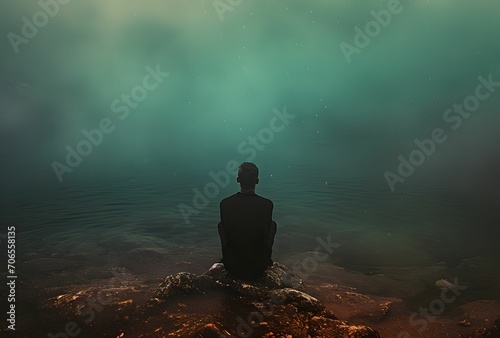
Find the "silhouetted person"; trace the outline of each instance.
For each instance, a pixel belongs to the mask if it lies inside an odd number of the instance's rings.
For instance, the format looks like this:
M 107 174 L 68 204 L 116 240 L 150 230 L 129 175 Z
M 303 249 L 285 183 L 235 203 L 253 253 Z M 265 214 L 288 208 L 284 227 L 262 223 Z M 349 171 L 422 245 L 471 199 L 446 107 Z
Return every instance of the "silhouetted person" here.
M 273 204 L 271 200 L 258 196 L 255 192 L 255 185 L 259 182 L 257 165 L 245 161 L 239 166 L 237 180 L 240 184 L 241 190 L 235 194 L 222 200 L 220 204 L 220 214 L 221 220 L 218 225 L 219 234 L 221 241 L 223 257 L 221 261 L 229 273 L 234 277 L 242 279 L 254 279 L 259 278 L 267 267 L 273 264 L 271 257 L 272 253 L 272 247 L 277 229 L 276 222 L 272 221 Z

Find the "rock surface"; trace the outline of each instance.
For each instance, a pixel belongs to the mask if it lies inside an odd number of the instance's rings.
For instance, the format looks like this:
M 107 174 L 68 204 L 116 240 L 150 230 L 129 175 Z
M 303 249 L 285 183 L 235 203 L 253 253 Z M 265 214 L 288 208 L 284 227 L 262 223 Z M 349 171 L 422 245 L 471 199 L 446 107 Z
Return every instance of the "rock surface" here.
M 484 328 L 478 329 L 465 336 L 465 338 L 484 338 L 489 337 L 491 338 L 500 337 L 500 318 L 495 321 L 495 325 L 493 327 L 489 328 Z
M 433 321 L 423 324 L 422 317 L 414 317 L 420 306 L 428 306 L 430 300 L 409 304 L 400 298 L 385 296 L 387 285 L 394 287 L 390 280 L 380 276 L 370 276 L 346 271 L 337 267 L 319 267 L 313 283 L 308 283 L 306 290 L 299 278 L 279 263 L 273 266 L 259 283 L 233 280 L 220 265 L 201 275 L 170 272 L 183 270 L 176 267 L 157 273 L 157 278 L 150 278 L 152 271 L 140 276 L 125 267 L 117 267 L 114 259 L 109 269 L 104 272 L 100 269 L 85 270 L 79 276 L 76 269 L 58 272 L 48 275 L 40 273 L 24 281 L 22 294 L 16 301 L 24 311 L 16 319 L 16 331 L 0 332 L 1 337 L 45 337 L 51 332 L 56 336 L 66 335 L 64 324 L 72 322 L 77 325 L 78 338 L 111 337 L 199 337 L 375 337 L 481 337 L 499 337 L 499 326 L 500 302 L 493 300 L 476 300 L 453 304 Z M 42 258 L 41 254 L 31 254 L 29 259 Z M 382 292 L 377 292 L 376 284 L 383 286 Z M 437 296 L 442 291 L 436 286 Z
M 183 325 L 174 321 L 186 321 L 185 317 L 172 315 L 170 310 L 168 317 L 168 321 L 173 321 L 172 326 L 180 328 L 175 331 L 176 335 L 186 337 L 262 337 L 362 337 L 373 338 L 381 336 L 374 330 L 364 325 L 355 325 L 340 320 L 317 299 L 304 292 L 304 287 L 300 278 L 279 262 L 268 268 L 261 280 L 251 282 L 234 279 L 227 273 L 222 264 L 217 263 L 207 272 L 199 275 L 183 272 L 168 276 L 161 284 L 155 295 L 155 299 L 158 303 L 152 306 L 167 303 L 178 303 L 196 295 L 198 302 L 204 303 L 199 297 L 208 296 L 215 296 L 226 300 L 225 305 L 233 315 L 229 316 L 221 316 L 216 312 L 211 316 L 204 316 L 204 322 L 191 322 L 191 325 Z M 183 311 L 190 312 L 186 305 Z M 225 296 L 221 296 L 221 291 L 225 292 Z

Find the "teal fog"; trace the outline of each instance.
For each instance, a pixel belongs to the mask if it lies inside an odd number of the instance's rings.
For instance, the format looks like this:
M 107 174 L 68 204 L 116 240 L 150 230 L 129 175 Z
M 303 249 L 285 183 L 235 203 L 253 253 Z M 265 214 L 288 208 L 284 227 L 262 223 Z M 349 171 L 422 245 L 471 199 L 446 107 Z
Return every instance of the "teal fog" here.
M 132 238 L 136 246 L 176 242 L 184 256 L 177 259 L 190 262 L 192 271 L 201 272 L 221 257 L 217 231 L 219 200 L 239 190 L 234 174 L 240 162 L 253 161 L 260 167 L 260 182 L 256 192 L 275 201 L 274 215 L 279 227 L 274 254 L 281 262 L 314 249 L 316 236 L 330 237 L 340 244 L 339 251 L 326 262 L 364 273 L 380 273 L 401 282 L 400 294 L 420 284 L 433 264 L 445 267 L 447 279 L 457 275 L 478 287 L 469 293 L 471 299 L 500 298 L 495 282 L 500 254 L 498 250 L 500 191 L 500 115 L 500 30 L 498 1 L 415 0 L 361 1 L 295 0 L 259 1 L 199 0 L 195 1 L 151 0 L 26 1 L 4 0 L 0 5 L 0 158 L 2 234 L 8 226 L 16 226 L 20 260 L 29 261 L 31 252 L 56 250 L 82 244 L 105 247 L 103 240 L 113 238 L 116 252 L 125 252 Z M 477 280 L 456 270 L 462 261 L 478 257 L 487 260 L 480 275 L 488 280 Z M 400 272 L 410 266 L 411 276 Z

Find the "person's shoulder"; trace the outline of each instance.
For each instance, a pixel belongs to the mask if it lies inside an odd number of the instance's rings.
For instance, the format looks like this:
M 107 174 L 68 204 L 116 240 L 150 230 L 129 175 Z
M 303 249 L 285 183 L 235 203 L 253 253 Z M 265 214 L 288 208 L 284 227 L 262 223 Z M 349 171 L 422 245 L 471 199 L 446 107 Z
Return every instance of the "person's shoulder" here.
M 232 195 L 225 198 L 221 200 L 220 205 L 224 204 L 231 201 L 232 200 L 233 200 L 238 197 L 238 193 L 236 193 Z
M 269 199 L 259 195 L 257 195 L 258 197 L 262 202 L 263 203 L 264 203 L 270 206 L 273 206 L 273 202 Z

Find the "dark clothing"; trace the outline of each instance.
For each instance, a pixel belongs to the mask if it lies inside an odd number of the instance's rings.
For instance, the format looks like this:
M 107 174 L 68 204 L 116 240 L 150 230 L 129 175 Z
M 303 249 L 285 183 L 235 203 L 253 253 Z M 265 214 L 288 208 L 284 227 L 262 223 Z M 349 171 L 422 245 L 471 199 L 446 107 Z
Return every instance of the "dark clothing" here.
M 277 229 L 277 225 L 272 219 L 273 204 L 271 200 L 264 198 L 253 193 L 243 193 L 239 192 L 222 200 L 220 204 L 220 212 L 221 220 L 218 225 L 219 233 L 221 240 L 222 250 L 223 256 L 222 261 L 227 271 L 235 277 L 243 279 L 249 279 L 258 278 L 264 271 L 266 267 L 273 264 L 271 257 L 272 253 L 272 247 Z

